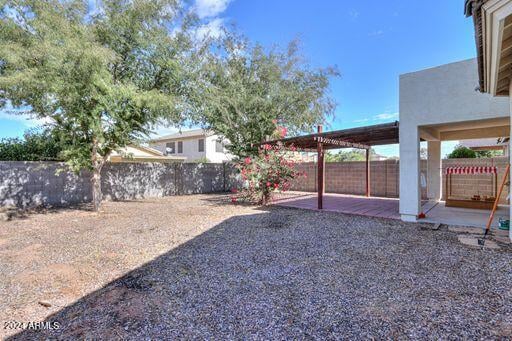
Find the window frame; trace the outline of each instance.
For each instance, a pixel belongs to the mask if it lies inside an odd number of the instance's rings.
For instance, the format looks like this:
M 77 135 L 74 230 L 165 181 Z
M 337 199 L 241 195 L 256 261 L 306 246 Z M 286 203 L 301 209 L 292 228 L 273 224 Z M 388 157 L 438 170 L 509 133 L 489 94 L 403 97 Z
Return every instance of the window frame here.
M 200 138 L 199 140 L 198 138 L 198 152 L 205 152 L 205 140 L 204 138 Z
M 174 141 L 172 142 L 166 142 L 165 147 L 165 151 L 167 155 L 167 148 L 171 148 L 172 150 L 172 152 L 168 154 L 176 154 L 176 142 Z
M 223 142 L 221 141 L 216 140 L 215 143 L 216 143 L 215 146 L 215 152 L 218 153 L 224 153 L 225 147 Z

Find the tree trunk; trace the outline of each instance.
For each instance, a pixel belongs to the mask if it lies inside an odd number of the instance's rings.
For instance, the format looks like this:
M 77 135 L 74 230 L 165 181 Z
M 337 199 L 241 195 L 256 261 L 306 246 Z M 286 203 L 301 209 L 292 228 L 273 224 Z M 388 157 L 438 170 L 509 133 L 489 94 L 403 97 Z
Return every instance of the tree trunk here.
M 93 170 L 92 179 L 91 178 L 92 186 L 92 195 L 93 207 L 94 211 L 98 211 L 101 205 L 102 198 L 101 179 L 101 169 L 96 166 L 95 166 Z
M 98 211 L 101 205 L 102 200 L 101 177 L 101 172 L 105 159 L 98 154 L 98 143 L 96 139 L 93 139 L 93 145 L 91 158 L 93 167 L 93 173 L 91 178 L 92 190 L 92 199 L 93 207 L 94 211 Z

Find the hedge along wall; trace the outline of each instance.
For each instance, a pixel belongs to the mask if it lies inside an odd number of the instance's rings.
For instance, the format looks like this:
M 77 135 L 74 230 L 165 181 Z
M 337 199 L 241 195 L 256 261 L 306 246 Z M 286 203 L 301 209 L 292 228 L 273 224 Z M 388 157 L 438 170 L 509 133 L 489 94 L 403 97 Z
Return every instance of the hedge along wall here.
M 211 193 L 227 191 L 236 186 L 238 180 L 235 168 L 229 164 L 202 164 L 194 163 L 190 164 L 172 163 L 115 163 L 106 165 L 102 171 L 102 186 L 103 194 L 106 200 L 127 200 L 140 198 L 202 193 Z M 31 207 L 45 205 L 64 206 L 88 202 L 92 200 L 92 192 L 89 172 L 84 171 L 77 175 L 68 171 L 56 172 L 60 169 L 66 169 L 65 164 L 54 162 L 20 162 L 0 161 L 0 206 L 11 205 L 22 207 Z
M 336 162 L 334 163 L 326 163 L 325 189 L 326 193 L 334 193 L 364 195 L 366 190 L 365 176 L 366 162 Z M 371 161 L 371 195 L 379 197 L 388 197 L 395 198 L 399 197 L 399 161 L 395 160 Z M 476 175 L 472 176 L 452 176 L 452 195 L 470 197 L 475 194 L 490 195 L 493 187 L 490 175 Z M 445 196 L 445 171 L 446 167 L 467 166 L 471 165 L 480 166 L 498 166 L 498 188 L 502 180 L 508 160 L 506 157 L 484 159 L 446 159 L 442 161 L 442 178 L 443 200 Z M 292 190 L 298 191 L 315 192 L 317 189 L 316 185 L 317 169 L 316 163 L 297 164 L 297 170 L 307 173 L 307 179 L 301 178 L 293 183 Z M 422 159 L 420 168 L 426 183 L 427 181 L 427 161 Z M 422 186 L 422 198 L 427 199 L 427 188 Z M 501 196 L 501 203 L 505 205 L 507 193 Z

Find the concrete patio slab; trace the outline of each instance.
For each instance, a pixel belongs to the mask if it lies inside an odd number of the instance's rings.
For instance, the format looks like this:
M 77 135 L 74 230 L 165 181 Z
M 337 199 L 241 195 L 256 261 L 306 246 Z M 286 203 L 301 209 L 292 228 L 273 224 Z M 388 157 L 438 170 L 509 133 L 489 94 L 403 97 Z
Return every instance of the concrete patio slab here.
M 482 246 L 478 244 L 478 239 L 482 238 L 482 236 L 480 235 L 458 235 L 458 238 L 459 242 L 465 245 L 472 247 L 481 248 Z M 493 241 L 486 238 L 483 249 L 491 249 L 496 250 L 500 249 L 496 242 Z
M 449 207 L 445 206 L 444 202 L 440 202 L 429 210 L 425 212 L 426 214 L 426 218 L 421 220 L 423 222 L 448 224 L 446 225 L 464 226 L 482 228 L 486 227 L 490 213 L 490 210 L 483 210 Z M 499 218 L 502 217 L 508 219 L 509 205 L 500 205 L 495 214 L 491 227 L 496 229 L 499 225 Z

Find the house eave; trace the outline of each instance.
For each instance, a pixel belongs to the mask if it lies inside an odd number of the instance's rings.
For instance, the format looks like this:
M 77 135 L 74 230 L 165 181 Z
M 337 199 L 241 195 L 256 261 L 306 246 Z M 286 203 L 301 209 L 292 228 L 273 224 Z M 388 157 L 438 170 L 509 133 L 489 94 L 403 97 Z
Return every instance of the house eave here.
M 475 38 L 477 51 L 479 82 L 479 91 L 489 93 L 495 96 L 509 96 L 509 84 L 512 77 L 512 22 L 511 18 L 512 10 L 512 0 L 467 0 L 465 4 L 465 14 L 473 16 L 475 28 Z
M 475 33 L 475 40 L 477 52 L 478 67 L 479 81 L 479 89 L 481 92 L 485 92 L 484 71 L 484 55 L 483 48 L 484 50 L 483 41 L 482 13 L 481 9 L 483 5 L 488 0 L 466 0 L 465 5 L 465 15 L 468 17 L 472 16 L 473 18 Z

